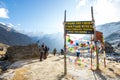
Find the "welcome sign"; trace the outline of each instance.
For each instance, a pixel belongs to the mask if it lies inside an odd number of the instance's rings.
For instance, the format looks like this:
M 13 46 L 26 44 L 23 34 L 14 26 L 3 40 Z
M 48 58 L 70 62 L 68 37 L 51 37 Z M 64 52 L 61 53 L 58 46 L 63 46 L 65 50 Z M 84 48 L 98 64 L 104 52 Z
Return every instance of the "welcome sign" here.
M 70 34 L 94 34 L 93 22 L 91 21 L 72 21 L 70 22 L 65 22 L 65 33 Z

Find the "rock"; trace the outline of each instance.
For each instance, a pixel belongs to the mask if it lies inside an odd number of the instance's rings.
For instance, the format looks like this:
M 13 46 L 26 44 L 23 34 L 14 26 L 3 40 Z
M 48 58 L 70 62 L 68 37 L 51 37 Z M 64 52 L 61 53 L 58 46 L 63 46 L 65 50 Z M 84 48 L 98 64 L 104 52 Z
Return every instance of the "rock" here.
M 30 44 L 32 45 L 24 46 L 15 46 L 9 47 L 6 53 L 6 55 L 8 58 L 8 60 L 13 61 L 21 59 L 32 58 L 38 56 L 39 56 L 39 52 L 38 45 L 36 44 Z

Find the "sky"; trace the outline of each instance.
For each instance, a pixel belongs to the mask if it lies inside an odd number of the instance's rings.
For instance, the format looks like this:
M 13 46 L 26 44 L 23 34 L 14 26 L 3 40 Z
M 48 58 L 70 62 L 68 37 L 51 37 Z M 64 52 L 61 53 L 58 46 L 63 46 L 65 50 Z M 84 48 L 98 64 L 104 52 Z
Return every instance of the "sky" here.
M 28 33 L 31 35 L 32 35 L 51 34 L 61 32 L 63 32 L 63 27 L 64 13 L 65 9 L 67 11 L 66 16 L 66 21 L 87 21 L 91 20 L 91 6 L 93 6 L 95 22 L 95 25 L 99 25 L 107 23 L 112 22 L 120 21 L 120 9 L 119 11 L 120 5 L 120 0 L 0 0 L 0 22 L 6 23 L 8 25 L 24 33 Z

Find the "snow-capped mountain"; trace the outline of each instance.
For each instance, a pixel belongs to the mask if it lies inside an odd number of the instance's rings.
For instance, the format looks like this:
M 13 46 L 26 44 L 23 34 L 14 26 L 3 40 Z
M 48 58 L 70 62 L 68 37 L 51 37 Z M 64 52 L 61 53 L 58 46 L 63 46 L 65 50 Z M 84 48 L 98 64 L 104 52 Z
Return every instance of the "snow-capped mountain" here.
M 12 45 L 10 46 L 15 45 L 26 45 L 31 43 L 32 41 L 32 39 L 26 35 L 23 34 L 18 32 L 11 27 L 10 27 L 4 23 L 0 23 L 0 43 L 5 43 L 3 44 Z
M 115 32 L 120 30 L 120 21 L 116 22 L 108 23 L 105 24 L 96 26 L 96 29 L 102 32 L 103 32 L 104 37 L 106 37 L 110 35 Z
M 98 30 L 104 33 L 102 34 L 104 35 L 105 41 L 110 42 L 108 43 L 112 44 L 112 48 L 113 46 L 115 53 L 117 50 L 117 53 L 120 53 L 120 45 L 119 47 L 120 41 L 120 21 L 116 22 L 114 22 L 101 25 L 100 25 L 96 27 L 97 29 Z

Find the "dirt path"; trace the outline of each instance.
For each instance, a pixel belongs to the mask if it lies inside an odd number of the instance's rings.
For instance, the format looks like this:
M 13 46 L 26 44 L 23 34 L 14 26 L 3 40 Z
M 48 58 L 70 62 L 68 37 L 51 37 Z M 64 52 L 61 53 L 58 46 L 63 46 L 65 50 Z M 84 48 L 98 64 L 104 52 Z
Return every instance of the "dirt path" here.
M 109 73 L 113 74 L 113 72 L 111 71 L 108 72 L 108 74 L 104 73 L 101 71 L 93 71 L 88 68 L 89 67 L 83 68 L 82 68 L 79 66 L 72 64 L 74 63 L 69 63 L 68 59 L 67 62 L 68 60 L 67 65 L 67 76 L 64 76 L 64 61 L 63 56 L 57 56 L 49 55 L 47 59 L 42 61 L 41 63 L 39 60 L 39 59 L 24 60 L 18 61 L 11 65 L 9 70 L 8 70 L 4 73 L 1 75 L 0 76 L 1 79 L 0 80 L 4 78 L 4 79 L 9 80 L 120 80 L 120 78 L 118 77 L 112 77 L 108 76 Z M 108 70 L 107 68 L 106 72 Z
M 30 75 L 29 73 L 30 77 L 29 80 L 58 80 L 58 78 L 60 78 L 63 74 L 64 69 L 63 71 L 63 64 L 62 66 L 63 61 L 62 57 L 60 58 L 61 57 L 58 58 L 53 56 L 49 56 L 48 59 L 41 62 L 38 60 L 34 60 L 39 62 L 37 62 L 32 64 L 30 64 L 31 70 L 29 71 Z

